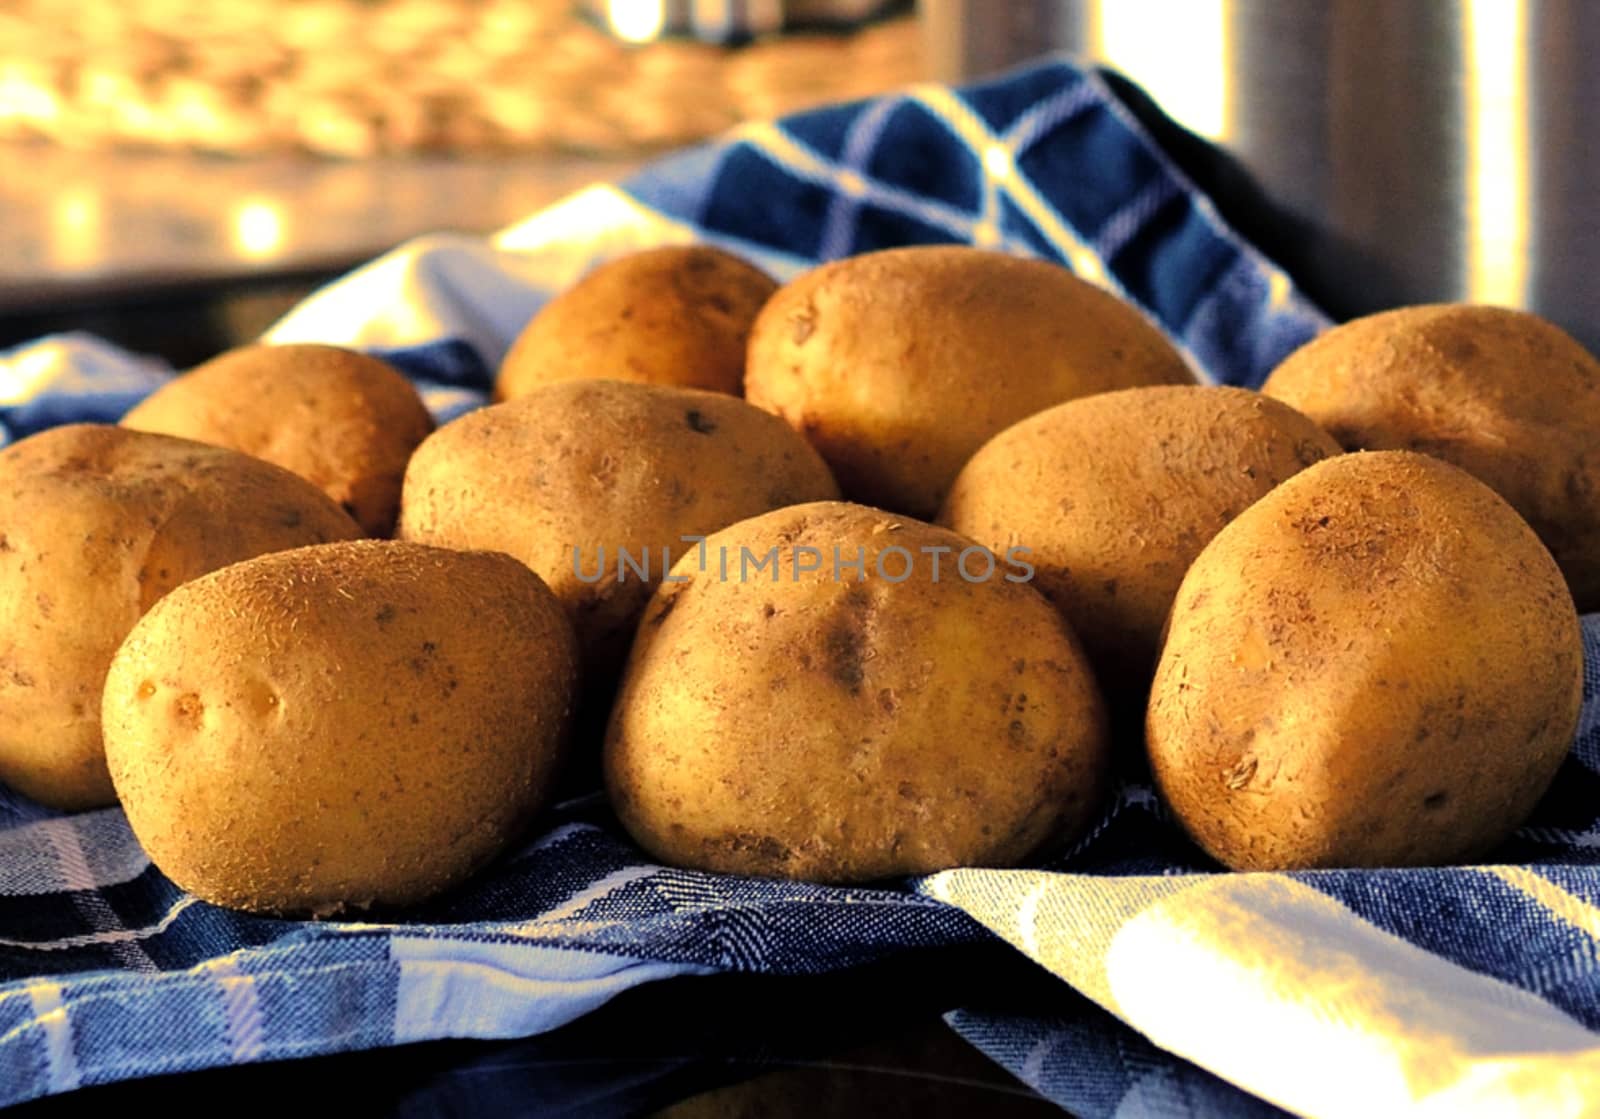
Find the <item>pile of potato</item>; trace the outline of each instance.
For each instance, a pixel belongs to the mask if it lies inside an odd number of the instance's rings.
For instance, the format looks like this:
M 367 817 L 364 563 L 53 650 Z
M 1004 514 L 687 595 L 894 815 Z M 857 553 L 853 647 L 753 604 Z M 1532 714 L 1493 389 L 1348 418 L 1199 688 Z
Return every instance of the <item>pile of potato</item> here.
M 0 453 L 0 781 L 59 808 L 120 804 L 156 865 L 200 898 L 253 911 L 323 914 L 412 903 L 458 883 L 520 836 L 561 782 L 598 765 L 620 823 L 652 857 L 687 868 L 833 882 L 867 881 L 963 865 L 1010 866 L 1066 849 L 1099 820 L 1115 776 L 1149 773 L 1176 821 L 1219 862 L 1238 869 L 1429 864 L 1479 857 L 1509 836 L 1554 779 L 1578 720 L 1583 656 L 1575 607 L 1600 610 L 1600 363 L 1554 326 L 1525 313 L 1470 306 L 1406 308 L 1337 327 L 1286 360 L 1260 392 L 1199 385 L 1181 355 L 1131 307 L 1053 265 L 955 246 L 887 250 L 825 265 L 783 286 L 723 251 L 692 246 L 637 253 L 602 266 L 540 310 L 505 358 L 493 404 L 437 430 L 408 382 L 379 360 L 326 346 L 247 347 L 178 378 L 113 426 L 58 427 Z

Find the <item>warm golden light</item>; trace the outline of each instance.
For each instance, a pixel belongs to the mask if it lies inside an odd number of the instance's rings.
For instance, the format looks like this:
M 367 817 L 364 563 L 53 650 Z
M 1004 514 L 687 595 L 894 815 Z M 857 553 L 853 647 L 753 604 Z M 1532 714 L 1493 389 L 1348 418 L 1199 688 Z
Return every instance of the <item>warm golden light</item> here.
M 40 84 L 34 75 L 30 75 L 19 62 L 0 63 L 0 123 L 15 121 L 45 125 L 53 123 L 60 116 L 61 108 L 60 100 L 56 93 Z
M 72 269 L 91 265 L 100 258 L 103 229 L 103 208 L 101 198 L 96 192 L 82 187 L 68 187 L 56 196 L 50 210 L 50 253 L 52 261 L 56 266 Z
M 659 37 L 665 24 L 665 0 L 607 0 L 607 20 L 616 35 L 626 41 L 637 43 L 649 42 Z
M 1139 83 L 1164 110 L 1186 128 L 1215 141 L 1227 139 L 1229 106 L 1227 47 L 1226 0 L 1119 0 L 1095 6 L 1096 20 L 1091 32 L 1091 53 Z
M 281 248 L 285 239 L 285 218 L 281 207 L 274 203 L 251 199 L 240 204 L 233 216 L 233 243 L 240 255 L 251 260 L 267 259 L 275 255 Z
M 1465 287 L 1471 301 L 1513 306 L 1523 306 L 1528 295 L 1529 207 L 1529 144 L 1525 65 L 1528 28 L 1526 0 L 1465 0 L 1463 28 L 1467 64 L 1468 174 L 1468 221 L 1471 227 Z

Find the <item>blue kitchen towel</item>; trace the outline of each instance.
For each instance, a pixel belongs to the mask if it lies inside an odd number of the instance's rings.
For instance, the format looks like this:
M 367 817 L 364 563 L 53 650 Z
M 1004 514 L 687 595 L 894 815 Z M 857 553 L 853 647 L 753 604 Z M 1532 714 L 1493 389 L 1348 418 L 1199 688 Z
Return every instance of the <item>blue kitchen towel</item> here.
M 460 890 L 417 909 L 365 922 L 293 922 L 231 914 L 186 896 L 148 863 L 116 810 L 59 817 L 0 789 L 0 1104 L 136 1076 L 441 1038 L 529 1036 L 577 1018 L 628 987 L 663 977 L 715 972 L 820 974 L 907 950 L 1005 940 L 1062 980 L 1059 1017 L 951 1016 L 961 1034 L 1051 1098 L 1083 1115 L 1371 1114 L 1594 1114 L 1600 1108 L 1600 616 L 1585 618 L 1586 696 L 1580 735 L 1549 796 L 1492 864 L 1474 868 L 1285 874 L 1222 874 L 1175 829 L 1147 785 L 1123 784 L 1090 835 L 1048 868 L 952 871 L 873 889 L 843 889 L 678 871 L 652 864 L 621 834 L 598 796 L 558 806 L 513 850 Z M 786 279 L 820 260 L 911 241 L 979 244 L 1059 261 L 1143 309 L 1211 381 L 1250 385 L 1327 323 L 1278 268 L 1231 232 L 1096 74 L 1055 60 L 960 90 L 934 85 L 742 129 L 655 165 L 623 187 L 594 186 L 489 239 L 434 235 L 403 246 L 313 296 L 268 333 L 268 341 L 323 341 L 379 351 L 414 378 L 441 419 L 484 403 L 493 367 L 529 314 L 594 263 L 643 246 L 701 241 L 733 248 Z M 113 420 L 172 371 L 85 336 L 59 336 L 0 355 L 0 442 L 74 419 Z

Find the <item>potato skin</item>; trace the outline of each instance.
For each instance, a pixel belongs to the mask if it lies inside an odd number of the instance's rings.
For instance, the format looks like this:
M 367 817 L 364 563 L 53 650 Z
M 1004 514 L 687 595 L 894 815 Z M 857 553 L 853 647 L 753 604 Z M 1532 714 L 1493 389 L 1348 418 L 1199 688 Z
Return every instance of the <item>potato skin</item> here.
M 399 534 L 404 539 L 452 547 L 503 551 L 523 561 L 544 579 L 573 616 L 584 653 L 586 676 L 597 682 L 613 677 L 626 654 L 640 612 L 668 565 L 660 561 L 665 548 L 676 558 L 692 546 L 681 541 L 685 535 L 706 535 L 734 522 L 785 505 L 838 496 L 837 487 L 819 455 L 782 422 L 740 400 L 697 390 L 609 381 L 576 381 L 544 386 L 522 398 L 468 414 L 443 428 L 420 447 L 408 470 Z M 618 577 L 618 547 L 637 559 L 649 554 L 649 578 Z M 605 567 L 599 565 L 599 548 L 605 547 Z
M 707 246 L 670 246 L 633 253 L 602 264 L 544 306 L 529 322 L 503 359 L 495 387 L 495 400 L 512 400 L 547 384 L 576 379 L 602 378 L 703 389 L 737 396 L 741 394 L 748 335 L 756 314 L 778 285 L 764 272 L 733 254 Z
M 1297 408 L 1321 424 L 1348 449 L 1406 449 L 1430 454 L 1464 469 L 1498 492 L 1531 524 L 1562 569 L 1581 612 L 1600 610 L 1600 373 L 1600 362 L 1560 328 L 1531 313 L 1487 306 L 1448 304 L 1404 308 L 1373 315 L 1335 327 L 1289 356 L 1269 377 L 1262 391 Z
M 296 345 L 253 345 L 229 351 L 166 384 L 130 411 L 121 422 L 127 428 L 180 437 L 234 449 L 283 467 L 314 483 L 352 516 L 369 536 L 387 536 L 393 531 L 406 462 L 416 446 L 434 430 L 434 422 L 414 387 L 396 370 L 375 357 L 332 346 Z
M 360 528 L 309 482 L 272 465 L 230 450 L 102 425 L 71 425 L 45 431 L 0 450 L 0 780 L 35 800 L 61 809 L 85 809 L 115 802 L 101 744 L 100 699 L 105 673 L 119 644 L 146 610 L 168 591 L 209 571 L 255 555 L 360 536 Z
M 1372 452 L 1331 458 L 1290 479 L 1238 517 L 1207 546 L 1182 583 L 1154 683 L 1147 725 L 1150 759 L 1158 788 L 1180 822 L 1208 852 L 1235 869 L 1444 864 L 1479 858 L 1508 836 L 1530 813 L 1569 750 L 1582 702 L 1582 645 L 1574 606 L 1556 565 L 1526 523 L 1487 487 L 1438 459 L 1407 452 Z
M 869 253 L 824 265 L 795 279 L 770 299 L 752 329 L 746 377 L 747 399 L 784 417 L 818 447 L 848 498 L 919 517 L 933 517 L 962 465 L 989 438 L 1029 415 L 1076 397 L 1141 385 L 1195 383 L 1182 357 L 1137 310 L 1053 264 L 958 246 L 922 246 Z
M 279 554 L 236 565 L 186 585 L 160 602 L 124 642 L 107 675 L 104 706 L 107 760 L 134 833 L 159 868 L 181 886 L 212 903 L 258 912 L 324 914 L 419 901 L 464 879 L 519 832 L 544 799 L 569 720 L 576 670 L 576 644 L 559 606 L 537 577 L 509 557 L 379 541 L 356 541 Z
M 1195 386 L 1141 387 L 1079 399 L 1039 413 L 997 435 L 966 464 L 948 495 L 938 521 L 1002 554 L 1010 546 L 1027 546 L 1036 573 L 1035 586 L 1062 610 L 1083 642 L 1107 695 L 1143 710 L 1166 616 L 1186 570 L 1211 538 L 1244 509 L 1299 470 L 1342 451 L 1327 433 L 1289 407 L 1245 389 Z
M 1090 670 L 1064 619 L 1036 591 L 998 576 L 976 584 L 955 576 L 956 554 L 972 543 L 945 530 L 856 505 L 823 502 L 783 509 L 732 526 L 707 540 L 706 570 L 689 554 L 673 570 L 690 581 L 663 584 L 646 610 L 608 730 L 604 760 L 608 791 L 624 827 L 649 853 L 672 864 L 713 871 L 855 883 L 964 865 L 1009 865 L 1083 832 L 1099 807 L 1107 772 L 1106 716 Z M 720 578 L 720 550 L 781 550 L 775 576 Z M 891 546 L 905 548 L 916 561 L 908 578 L 895 582 L 878 575 L 878 556 Z M 847 558 L 864 553 L 867 579 L 833 579 L 834 546 Z M 819 572 L 796 572 L 794 548 L 816 547 L 824 558 Z M 936 583 L 924 547 L 951 548 Z M 885 570 L 897 576 L 906 560 L 890 553 Z

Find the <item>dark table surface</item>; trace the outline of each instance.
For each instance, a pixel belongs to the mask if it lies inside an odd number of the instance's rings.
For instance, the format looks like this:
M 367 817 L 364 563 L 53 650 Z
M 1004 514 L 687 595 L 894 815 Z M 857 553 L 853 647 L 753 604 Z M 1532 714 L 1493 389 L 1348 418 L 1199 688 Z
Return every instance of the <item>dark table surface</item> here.
M 46 311 L 206 284 L 225 285 L 340 267 L 370 258 L 418 234 L 446 231 L 488 233 L 518 221 L 583 186 L 625 178 L 640 166 L 641 158 L 592 158 L 575 155 L 392 156 L 355 160 L 312 159 L 290 155 L 233 158 L 160 152 L 71 150 L 48 144 L 0 143 L 0 215 L 0 316 L 24 309 Z
M 526 218 L 566 195 L 595 183 L 619 181 L 637 170 L 644 158 L 606 158 L 553 154 L 484 157 L 396 156 L 357 160 L 324 160 L 285 155 L 236 158 L 142 151 L 83 151 L 21 142 L 1 144 L 0 201 L 0 350 L 57 331 L 85 330 L 184 367 L 256 336 L 314 287 L 417 235 L 438 232 L 488 234 Z

